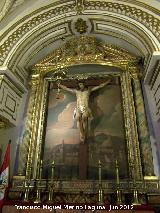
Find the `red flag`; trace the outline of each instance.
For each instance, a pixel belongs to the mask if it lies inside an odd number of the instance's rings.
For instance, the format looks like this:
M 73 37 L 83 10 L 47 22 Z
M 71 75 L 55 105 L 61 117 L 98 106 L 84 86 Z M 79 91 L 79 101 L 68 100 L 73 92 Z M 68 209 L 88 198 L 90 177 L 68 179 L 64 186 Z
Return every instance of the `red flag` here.
M 11 141 L 8 142 L 10 143 L 8 143 L 6 151 L 3 162 L 0 169 L 0 207 L 2 207 L 4 199 L 5 191 L 8 186 L 9 178 L 9 171 L 10 155 L 10 145 Z

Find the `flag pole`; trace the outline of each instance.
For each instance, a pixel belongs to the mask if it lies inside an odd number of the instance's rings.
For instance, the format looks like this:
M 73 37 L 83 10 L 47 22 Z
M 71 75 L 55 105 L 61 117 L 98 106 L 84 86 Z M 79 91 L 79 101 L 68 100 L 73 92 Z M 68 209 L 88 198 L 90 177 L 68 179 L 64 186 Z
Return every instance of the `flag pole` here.
M 8 143 L 9 145 L 9 166 L 8 164 L 9 168 L 8 179 L 8 187 L 10 187 L 11 181 L 10 182 L 11 178 L 11 170 L 10 163 L 11 151 L 10 152 L 11 148 L 11 138 Z

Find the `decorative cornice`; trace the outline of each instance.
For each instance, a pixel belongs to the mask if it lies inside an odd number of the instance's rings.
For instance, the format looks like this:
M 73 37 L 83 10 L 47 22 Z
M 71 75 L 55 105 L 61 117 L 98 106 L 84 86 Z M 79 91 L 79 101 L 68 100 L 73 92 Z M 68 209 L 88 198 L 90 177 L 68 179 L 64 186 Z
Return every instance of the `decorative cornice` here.
M 132 7 L 129 5 L 112 2 L 100 1 L 86 1 L 85 4 L 85 10 L 102 10 L 112 12 L 118 14 L 124 15 L 130 18 L 134 19 L 142 24 L 152 32 L 155 36 L 160 42 L 160 20 L 154 17 L 154 16 L 147 12 L 142 10 L 135 7 Z
M 121 0 L 121 2 L 129 3 L 140 7 L 145 8 L 148 10 L 149 10 L 154 13 L 158 15 L 159 17 L 160 13 L 160 12 L 157 8 L 153 7 L 150 5 L 146 3 L 136 0 L 137 1 L 133 0 Z

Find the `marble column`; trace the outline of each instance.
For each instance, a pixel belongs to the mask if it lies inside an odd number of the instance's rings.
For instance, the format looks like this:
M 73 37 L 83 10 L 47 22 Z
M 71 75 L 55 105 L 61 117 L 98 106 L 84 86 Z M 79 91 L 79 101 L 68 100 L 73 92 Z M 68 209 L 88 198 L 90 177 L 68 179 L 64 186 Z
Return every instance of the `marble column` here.
M 145 176 L 149 176 L 154 175 L 154 171 L 152 153 L 150 140 L 149 133 L 146 116 L 145 111 L 144 102 L 141 87 L 140 81 L 138 75 L 139 74 L 135 75 L 132 81 L 135 107 L 136 113 L 136 117 L 138 133 L 139 145 L 140 143 L 141 158 L 143 171 L 143 175 Z

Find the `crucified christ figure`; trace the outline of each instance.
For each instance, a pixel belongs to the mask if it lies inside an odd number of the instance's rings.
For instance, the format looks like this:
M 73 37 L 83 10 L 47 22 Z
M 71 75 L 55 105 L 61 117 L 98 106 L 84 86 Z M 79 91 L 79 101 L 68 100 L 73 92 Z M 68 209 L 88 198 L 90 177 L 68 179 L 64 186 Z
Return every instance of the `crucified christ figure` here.
M 78 128 L 79 126 L 80 132 L 80 140 L 83 142 L 85 142 L 87 138 L 88 134 L 88 119 L 92 117 L 92 115 L 91 111 L 89 107 L 89 99 L 90 95 L 92 92 L 97 90 L 101 88 L 110 83 L 110 80 L 106 81 L 106 82 L 92 88 L 86 88 L 84 84 L 85 83 L 78 83 L 79 89 L 71 89 L 61 84 L 59 85 L 60 87 L 61 88 L 76 95 L 77 101 L 76 112 L 74 117 L 76 117 L 77 123 Z

